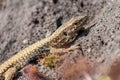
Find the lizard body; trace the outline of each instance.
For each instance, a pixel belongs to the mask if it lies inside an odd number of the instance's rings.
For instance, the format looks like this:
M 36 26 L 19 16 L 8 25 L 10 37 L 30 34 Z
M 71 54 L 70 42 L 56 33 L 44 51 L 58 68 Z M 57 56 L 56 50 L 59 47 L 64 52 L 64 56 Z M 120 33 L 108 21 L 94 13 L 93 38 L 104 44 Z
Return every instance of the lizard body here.
M 7 79 L 7 75 L 4 73 L 8 73 L 10 72 L 6 72 L 11 68 L 15 68 L 16 70 L 20 69 L 32 60 L 34 57 L 39 56 L 44 52 L 50 52 L 50 47 L 61 48 L 62 48 L 62 46 L 71 42 L 76 38 L 78 31 L 82 28 L 83 28 L 85 20 L 87 19 L 87 16 L 85 15 L 81 16 L 78 16 L 74 18 L 73 18 L 59 27 L 51 36 L 36 42 L 36 43 L 33 44 L 29 46 L 17 53 L 13 56 L 0 65 L 0 76 L 4 76 L 5 78 L 5 80 L 9 80 L 11 79 Z

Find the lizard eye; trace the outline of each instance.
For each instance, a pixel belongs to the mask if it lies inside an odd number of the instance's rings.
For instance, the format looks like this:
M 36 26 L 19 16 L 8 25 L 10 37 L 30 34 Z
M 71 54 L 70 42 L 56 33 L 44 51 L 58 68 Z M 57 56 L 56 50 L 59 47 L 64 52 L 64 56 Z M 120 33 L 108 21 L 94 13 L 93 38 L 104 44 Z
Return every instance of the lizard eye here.
M 66 36 L 67 36 L 67 33 L 65 32 L 62 33 Z
M 78 22 L 74 23 L 76 25 L 79 23 L 76 23 Z
M 77 21 L 73 24 L 75 25 L 79 25 L 80 24 L 79 21 Z

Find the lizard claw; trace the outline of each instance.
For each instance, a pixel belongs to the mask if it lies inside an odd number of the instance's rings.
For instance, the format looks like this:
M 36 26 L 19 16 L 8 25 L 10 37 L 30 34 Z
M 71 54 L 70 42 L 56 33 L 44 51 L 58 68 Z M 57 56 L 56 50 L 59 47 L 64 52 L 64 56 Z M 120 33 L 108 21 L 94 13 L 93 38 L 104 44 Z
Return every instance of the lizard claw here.
M 68 47 L 68 51 L 70 51 L 81 48 L 80 44 L 76 44 L 78 45 L 72 45 L 69 49 Z

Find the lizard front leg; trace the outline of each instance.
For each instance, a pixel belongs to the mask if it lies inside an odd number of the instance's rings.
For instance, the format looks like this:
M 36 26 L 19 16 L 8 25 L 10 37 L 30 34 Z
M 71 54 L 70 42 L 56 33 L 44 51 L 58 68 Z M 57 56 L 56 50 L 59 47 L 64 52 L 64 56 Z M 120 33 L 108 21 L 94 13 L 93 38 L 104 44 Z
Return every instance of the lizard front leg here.
M 46 65 L 50 67 L 54 67 L 56 63 L 57 63 L 59 59 L 58 59 L 60 55 L 67 53 L 76 49 L 81 48 L 79 45 L 74 45 L 72 46 L 71 46 L 67 48 L 56 48 L 50 47 L 50 53 L 52 54 L 47 55 L 49 56 L 44 57 L 43 61 L 42 61 L 44 65 Z
M 50 53 L 57 53 L 62 55 L 63 54 L 74 50 L 80 48 L 81 50 L 81 46 L 79 45 L 73 45 L 67 48 L 58 48 L 50 47 Z

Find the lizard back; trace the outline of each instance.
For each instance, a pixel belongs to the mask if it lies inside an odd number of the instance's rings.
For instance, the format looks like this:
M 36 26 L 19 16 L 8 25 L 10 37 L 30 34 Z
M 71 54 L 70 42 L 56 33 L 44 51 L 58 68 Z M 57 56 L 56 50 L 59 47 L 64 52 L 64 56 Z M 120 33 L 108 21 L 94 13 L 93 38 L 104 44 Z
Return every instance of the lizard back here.
M 82 15 L 84 16 L 78 16 L 74 18 L 73 18 L 59 27 L 51 36 L 41 40 L 29 46 L 17 53 L 9 59 L 5 61 L 5 62 L 0 65 L 0 75 L 1 75 L 11 67 L 15 67 L 19 69 L 20 68 L 24 66 L 26 64 L 33 58 L 36 56 L 42 55 L 41 54 L 45 51 L 50 51 L 46 48 L 42 48 L 47 45 L 49 48 L 49 46 L 56 47 L 56 48 L 61 47 L 65 44 L 67 44 L 74 40 L 77 35 L 77 33 L 84 25 L 85 20 L 87 19 L 87 15 Z

